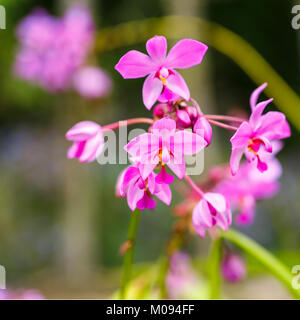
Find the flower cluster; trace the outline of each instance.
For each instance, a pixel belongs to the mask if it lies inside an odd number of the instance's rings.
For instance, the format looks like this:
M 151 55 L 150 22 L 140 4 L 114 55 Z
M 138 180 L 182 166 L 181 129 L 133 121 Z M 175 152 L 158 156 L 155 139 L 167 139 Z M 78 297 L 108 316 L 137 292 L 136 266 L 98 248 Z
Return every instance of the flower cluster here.
M 43 88 L 51 92 L 61 91 L 73 87 L 83 96 L 89 98 L 97 98 L 109 92 L 111 87 L 111 81 L 108 75 L 100 69 L 95 67 L 85 67 L 84 64 L 93 47 L 95 30 L 91 15 L 87 7 L 78 4 L 72 6 L 65 14 L 62 18 L 57 18 L 50 15 L 43 9 L 36 9 L 21 22 L 17 30 L 17 34 L 20 44 L 20 49 L 17 55 L 14 67 L 16 75 L 30 82 L 36 83 Z M 85 81 L 88 76 L 90 81 Z
M 124 78 L 135 78 L 146 77 L 142 92 L 144 104 L 149 111 L 153 106 L 153 118 L 137 118 L 101 127 L 94 122 L 84 121 L 77 124 L 67 132 L 66 138 L 74 142 L 68 153 L 68 158 L 78 158 L 80 162 L 94 161 L 104 148 L 103 131 L 110 129 L 115 129 L 123 124 L 150 123 L 149 131 L 136 137 L 124 147 L 130 157 L 131 165 L 120 174 L 116 187 L 116 194 L 121 197 L 126 197 L 129 207 L 133 211 L 137 208 L 141 210 L 155 208 L 157 199 L 170 206 L 172 195 L 170 186 L 177 177 L 180 181 L 184 178 L 190 187 L 183 203 L 174 208 L 178 216 L 190 216 L 190 220 L 196 231 L 201 237 L 205 236 L 207 230 L 212 231 L 219 227 L 226 231 L 231 224 L 233 211 L 237 212 L 235 219 L 238 224 L 247 224 L 253 222 L 256 200 L 273 196 L 279 189 L 278 179 L 281 173 L 281 167 L 275 156 L 282 146 L 279 140 L 290 136 L 290 129 L 283 113 L 271 111 L 263 114 L 264 109 L 273 100 L 257 101 L 266 84 L 261 85 L 250 97 L 251 115 L 248 121 L 240 118 L 223 115 L 207 115 L 203 113 L 196 101 L 192 99 L 187 85 L 182 77 L 175 69 L 189 68 L 202 62 L 208 47 L 200 42 L 190 39 L 181 40 L 167 53 L 167 42 L 164 36 L 155 36 L 146 42 L 147 55 L 134 50 L 128 52 L 120 59 L 115 68 Z M 212 124 L 233 131 L 230 165 L 222 165 L 211 169 L 206 180 L 199 184 L 194 182 L 186 172 L 185 155 L 194 155 L 210 145 L 212 138 Z M 247 161 L 239 164 L 244 153 Z

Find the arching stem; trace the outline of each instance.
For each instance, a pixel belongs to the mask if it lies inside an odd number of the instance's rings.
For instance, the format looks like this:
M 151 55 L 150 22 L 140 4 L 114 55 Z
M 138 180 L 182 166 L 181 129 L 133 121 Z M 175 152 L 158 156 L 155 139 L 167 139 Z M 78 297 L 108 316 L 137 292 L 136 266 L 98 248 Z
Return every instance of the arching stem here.
M 192 188 L 195 191 L 199 194 L 201 198 L 204 196 L 204 193 L 195 183 L 186 173 L 184 176 L 185 179 Z
M 209 123 L 210 123 L 223 128 L 228 130 L 235 131 L 238 129 L 237 127 L 221 123 L 221 122 L 213 120 L 208 119 Z
M 154 122 L 154 120 L 150 118 L 132 118 L 134 119 L 130 119 L 116 122 L 113 123 L 102 127 L 102 132 L 106 132 L 105 131 L 117 129 L 117 128 L 129 125 L 144 123 L 152 125 Z
M 207 114 L 203 116 L 209 120 L 216 120 L 227 121 L 241 123 L 245 121 L 244 119 L 236 117 L 223 115 L 213 115 Z
M 279 260 L 272 254 L 253 240 L 244 235 L 239 232 L 232 229 L 230 229 L 226 232 L 222 233 L 222 237 L 230 241 L 241 248 L 243 250 L 251 255 L 284 284 L 291 293 L 296 299 L 300 299 L 300 291 L 292 287 L 293 276 L 289 269 Z

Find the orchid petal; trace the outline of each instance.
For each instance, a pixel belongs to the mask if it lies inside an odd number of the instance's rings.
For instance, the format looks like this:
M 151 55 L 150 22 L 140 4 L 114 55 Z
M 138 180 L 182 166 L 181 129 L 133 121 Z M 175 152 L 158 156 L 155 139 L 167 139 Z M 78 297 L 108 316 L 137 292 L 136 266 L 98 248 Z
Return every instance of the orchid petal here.
M 140 173 L 138 168 L 131 166 L 125 170 L 125 171 L 122 178 L 122 182 L 120 188 L 120 195 L 125 194 L 126 187 L 128 186 L 130 182 L 136 182 L 139 177 L 140 177 Z
M 230 163 L 231 171 L 232 175 L 235 175 L 237 172 L 239 168 L 240 161 L 242 157 L 244 150 L 243 146 L 242 148 L 233 148 L 232 151 L 230 159 Z
M 200 136 L 194 133 L 185 130 L 181 130 L 181 131 L 176 132 L 174 136 L 174 145 L 175 143 L 174 151 L 175 153 L 179 151 L 179 150 L 185 154 L 188 155 L 193 155 L 201 151 L 207 144 L 207 142 Z
M 171 184 L 174 180 L 174 176 L 170 175 L 166 172 L 165 166 L 162 166 L 161 172 L 156 176 L 155 181 L 158 184 Z
M 84 148 L 86 141 L 75 141 L 69 149 L 67 155 L 68 159 L 71 159 L 80 157 L 84 149 Z
M 213 226 L 213 221 L 211 213 L 209 209 L 208 204 L 206 200 L 202 199 L 203 200 L 200 200 L 193 210 L 192 218 L 194 225 L 201 225 L 204 227 L 209 228 Z
M 157 134 L 164 133 L 164 131 L 174 132 L 176 129 L 176 124 L 175 120 L 171 119 L 167 117 L 163 117 L 165 118 L 155 121 L 155 122 L 153 126 L 153 130 L 154 134 Z
M 191 67 L 195 65 L 200 64 L 208 48 L 206 45 L 198 41 L 190 39 L 184 39 L 177 42 L 169 52 L 165 62 L 164 66 L 168 68 L 175 68 L 182 69 Z
M 159 162 L 159 161 L 158 157 L 148 163 L 141 163 L 139 166 L 142 178 L 145 180 L 153 171 L 155 167 L 156 167 Z
M 66 139 L 75 141 L 79 141 L 86 140 L 92 137 L 98 133 L 101 129 L 101 128 L 97 123 L 90 121 L 81 121 L 73 126 L 66 134 Z
M 159 96 L 158 101 L 162 103 L 166 103 L 171 101 L 175 101 L 179 99 L 180 97 L 179 95 L 173 92 L 172 92 L 165 86 L 163 91 L 161 95 Z
M 148 195 L 145 191 L 144 194 L 142 198 L 138 201 L 136 205 L 138 209 L 142 210 L 147 209 L 151 210 L 155 208 L 156 206 L 156 200 L 155 200 L 148 196 Z
M 155 191 L 155 196 L 158 198 L 167 205 L 169 206 L 171 202 L 172 198 L 172 194 L 169 185 L 165 184 L 160 184 L 161 188 L 160 186 L 156 192 Z
M 237 130 L 234 135 L 230 140 L 233 148 L 238 148 L 247 146 L 250 138 L 252 137 L 253 130 L 252 129 L 248 122 L 243 122 Z
M 166 85 L 169 90 L 176 94 L 177 94 L 182 97 L 186 100 L 189 100 L 190 98 L 190 93 L 187 85 L 185 81 L 181 75 L 177 72 L 174 70 L 172 70 L 172 74 L 171 74 L 168 76 Z
M 146 79 L 143 86 L 143 100 L 144 104 L 148 110 L 150 110 L 155 102 L 156 102 L 158 98 L 161 94 L 163 88 L 163 84 L 161 80 L 159 78 L 155 77 L 155 74 L 150 74 Z
M 136 208 L 137 202 L 142 198 L 144 194 L 144 190 L 139 188 L 136 183 L 131 183 L 129 186 L 127 193 L 127 202 L 129 207 L 133 212 Z
M 255 130 L 257 127 L 260 123 L 261 117 L 262 119 L 262 114 L 266 106 L 273 101 L 273 98 L 270 99 L 259 103 L 258 103 L 252 111 L 252 113 L 249 119 L 249 123 Z
M 257 104 L 257 99 L 258 101 L 259 96 L 264 89 L 266 88 L 267 84 L 268 83 L 263 83 L 263 84 L 253 91 L 253 92 L 250 97 L 250 104 L 252 111 L 253 111 Z
M 262 136 L 262 135 L 270 140 L 276 140 L 286 138 L 290 136 L 291 132 L 289 124 L 287 123 L 285 115 L 280 112 L 272 111 L 267 113 L 261 118 L 259 129 L 258 127 L 257 132 L 257 134 Z
M 226 208 L 226 201 L 224 197 L 224 196 L 219 193 L 215 193 L 207 192 L 204 197 L 206 201 L 210 203 L 216 210 L 216 211 L 221 213 L 225 212 Z
M 115 68 L 123 77 L 124 79 L 133 78 L 138 78 L 143 77 L 151 73 L 156 71 L 156 68 L 150 57 L 140 52 L 135 50 L 131 50 L 123 56 L 121 58 Z
M 104 142 L 102 134 L 99 132 L 96 136 L 86 141 L 83 151 L 80 156 L 79 159 L 80 162 L 91 162 L 95 160 L 99 154 L 103 151 L 104 147 Z
M 185 162 L 183 157 L 181 157 L 180 161 L 174 161 L 176 160 L 171 158 L 168 164 L 167 165 L 175 174 L 180 180 L 184 177 L 185 171 Z
M 164 60 L 163 59 L 166 57 L 167 47 L 167 41 L 165 37 L 163 36 L 155 36 L 153 37 L 147 41 L 146 46 L 147 51 L 148 53 L 155 62 L 159 62 Z

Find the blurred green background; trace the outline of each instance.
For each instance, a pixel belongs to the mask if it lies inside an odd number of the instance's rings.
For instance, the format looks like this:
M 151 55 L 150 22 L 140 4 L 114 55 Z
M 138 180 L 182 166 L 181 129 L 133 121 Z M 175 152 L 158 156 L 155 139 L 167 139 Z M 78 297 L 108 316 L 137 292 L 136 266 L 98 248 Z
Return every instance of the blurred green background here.
M 124 199 L 116 199 L 114 193 L 116 179 L 123 166 L 116 165 L 80 164 L 75 161 L 67 161 L 66 154 L 69 144 L 64 137 L 65 132 L 77 121 L 89 119 L 104 124 L 137 116 L 150 116 L 141 99 L 142 79 L 124 81 L 114 68 L 122 54 L 133 48 L 144 51 L 144 42 L 97 54 L 99 65 L 111 75 L 114 83 L 113 94 L 108 98 L 91 102 L 85 101 L 74 92 L 52 95 L 35 86 L 18 79 L 13 75 L 12 66 L 18 45 L 15 35 L 15 28 L 20 20 L 39 5 L 55 15 L 61 15 L 72 1 L 54 0 L 43 1 L 31 0 L 5 0 L 0 3 L 6 7 L 7 29 L 0 31 L 1 42 L 0 61 L 0 264 L 6 267 L 7 275 L 7 286 L 13 288 L 38 288 L 49 298 L 74 297 L 108 297 L 118 287 L 122 260 L 118 250 L 126 238 L 130 212 Z M 208 0 L 204 1 L 190 0 L 117 0 L 86 0 L 91 7 L 97 28 L 101 29 L 129 21 L 171 15 L 197 16 L 218 23 L 236 33 L 254 47 L 282 77 L 296 93 L 300 95 L 300 30 L 293 30 L 291 26 L 291 7 L 298 2 L 287 0 Z M 254 225 L 240 229 L 266 247 L 281 255 L 288 265 L 300 264 L 300 201 L 299 132 L 292 126 L 293 136 L 285 142 L 285 149 L 279 154 L 284 170 L 281 193 L 271 200 L 267 200 L 259 204 Z M 230 110 L 240 108 L 249 113 L 249 95 L 257 85 L 233 61 L 210 46 L 203 64 L 183 72 L 192 93 L 206 113 L 226 113 Z M 171 214 L 171 209 L 160 203 L 153 212 L 143 212 L 138 234 L 135 262 L 153 262 L 162 254 L 174 220 Z M 229 134 L 214 129 L 215 141 L 205 155 L 205 168 L 228 161 L 230 152 Z M 276 282 L 266 277 L 261 277 L 262 297 L 285 297 L 285 293 Z M 253 282 L 256 278 L 247 283 L 237 286 L 237 292 L 228 287 L 228 297 L 254 297 Z M 206 256 L 209 241 L 194 238 L 187 249 L 195 256 Z M 174 190 L 173 203 L 180 202 L 180 196 Z M 300 111 L 293 116 L 299 118 Z

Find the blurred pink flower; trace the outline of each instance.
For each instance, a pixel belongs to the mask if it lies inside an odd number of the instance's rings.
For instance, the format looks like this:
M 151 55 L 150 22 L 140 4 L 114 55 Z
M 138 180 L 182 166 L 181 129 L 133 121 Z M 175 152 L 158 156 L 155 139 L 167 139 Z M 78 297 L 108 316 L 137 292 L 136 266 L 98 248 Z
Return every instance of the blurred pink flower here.
M 104 140 L 101 128 L 97 123 L 89 121 L 82 121 L 73 126 L 66 134 L 66 139 L 73 141 L 73 145 L 69 148 L 68 153 L 68 159 L 77 158 L 81 162 L 92 162 L 100 155 L 104 148 Z
M 200 136 L 185 130 L 180 130 L 176 131 L 176 124 L 175 120 L 164 117 L 163 119 L 155 121 L 151 133 L 145 133 L 133 139 L 125 146 L 125 150 L 134 158 L 139 158 L 139 166 L 143 179 L 147 178 L 157 165 L 161 162 L 162 168 L 161 172 L 156 177 L 156 182 L 161 183 L 171 183 L 174 178 L 166 173 L 165 166 L 166 165 L 176 174 L 179 179 L 182 179 L 185 173 L 185 167 L 184 154 L 192 155 L 197 153 L 206 146 L 205 140 Z
M 261 172 L 256 169 L 255 163 L 244 162 L 235 176 L 229 175 L 225 178 L 216 186 L 214 190 L 223 194 L 229 202 L 231 209 L 237 211 L 235 219 L 236 223 L 240 225 L 248 225 L 252 223 L 255 217 L 256 203 L 257 200 L 273 197 L 279 190 L 279 184 L 278 180 L 282 172 L 281 166 L 279 162 L 274 156 L 280 147 L 278 143 L 272 143 L 273 152 L 272 154 L 265 152 L 261 152 L 262 160 L 268 162 L 268 170 L 264 172 Z
M 166 204 L 170 206 L 172 195 L 170 187 L 166 184 L 158 184 L 155 180 L 155 174 L 151 172 L 146 179 L 143 179 L 137 166 L 130 166 L 121 173 L 117 182 L 116 191 L 117 194 L 123 197 L 126 196 L 127 198 L 128 205 L 133 212 L 137 208 L 141 210 L 147 209 L 152 210 L 156 205 L 156 201 L 150 196 L 154 195 Z
M 199 280 L 196 274 L 191 265 L 190 260 L 187 254 L 181 252 L 177 252 L 172 254 L 170 261 L 169 269 L 166 278 L 166 286 L 169 298 L 174 299 L 179 299 L 188 296 L 195 288 L 199 282 Z
M 264 83 L 253 92 L 250 98 L 250 104 L 252 111 L 252 113 L 248 121 L 243 122 L 231 139 L 232 147 L 232 152 L 230 161 L 231 171 L 234 176 L 237 172 L 241 158 L 244 153 L 249 162 L 256 161 L 258 169 L 262 172 L 267 170 L 268 166 L 266 162 L 262 161 L 261 156 L 261 151 L 264 150 L 270 153 L 272 152 L 272 146 L 271 141 L 289 137 L 291 134 L 290 128 L 283 113 L 279 112 L 269 112 L 264 115 L 262 115 L 265 108 L 273 99 L 271 99 L 257 103 L 258 98 L 260 94 L 266 86 L 268 84 Z
M 57 18 L 50 16 L 44 9 L 38 9 L 22 20 L 18 27 L 17 33 L 21 46 L 20 50 L 17 55 L 14 67 L 15 72 L 18 76 L 27 80 L 38 84 L 51 92 L 68 89 L 72 83 L 72 76 L 85 60 L 88 53 L 92 47 L 94 38 L 94 28 L 91 15 L 87 8 L 82 5 L 73 5 L 62 18 Z
M 45 298 L 38 290 L 34 290 L 30 289 L 31 290 L 23 290 L 25 291 L 16 290 L 18 291 L 0 289 L 0 300 L 44 300 Z
M 245 264 L 243 259 L 239 256 L 235 254 L 231 253 L 227 253 L 224 258 L 222 262 L 221 269 L 222 267 L 222 274 L 225 280 L 229 282 L 237 282 L 242 280 L 246 277 L 247 273 Z
M 108 94 L 109 94 L 112 88 L 112 83 L 111 79 L 108 74 L 99 68 L 95 67 L 83 67 L 76 72 L 73 79 L 74 87 L 81 95 L 87 98 L 96 99 L 94 98 L 99 98 Z
M 194 208 L 192 216 L 192 220 L 194 228 L 201 237 L 205 237 L 205 233 L 206 229 L 211 228 L 217 226 L 226 231 L 231 224 L 231 211 L 229 206 L 224 196 L 218 193 L 214 193 L 208 192 L 204 196 L 198 203 Z
M 125 79 L 130 78 L 138 78 L 147 76 L 143 86 L 143 102 L 149 111 L 153 105 L 158 99 L 162 102 L 173 100 L 180 96 L 186 100 L 190 100 L 190 92 L 182 76 L 173 69 L 184 69 L 200 64 L 207 50 L 207 46 L 200 42 L 190 39 L 184 39 L 177 42 L 167 55 L 167 41 L 165 37 L 161 36 L 155 36 L 146 42 L 146 48 L 149 56 L 136 50 L 131 50 L 122 57 L 115 68 Z M 163 95 L 161 95 L 163 90 Z

